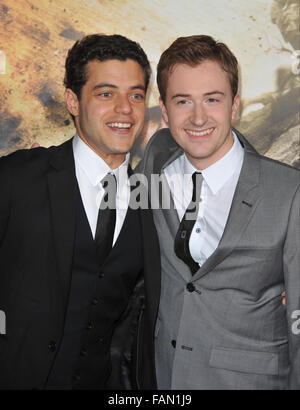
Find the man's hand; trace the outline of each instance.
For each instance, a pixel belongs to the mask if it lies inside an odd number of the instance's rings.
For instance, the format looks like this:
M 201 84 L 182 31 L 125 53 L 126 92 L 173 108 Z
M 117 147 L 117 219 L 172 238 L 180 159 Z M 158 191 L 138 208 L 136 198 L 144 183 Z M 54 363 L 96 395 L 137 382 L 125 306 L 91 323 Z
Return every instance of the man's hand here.
M 282 305 L 285 306 L 286 305 L 286 301 L 285 292 L 284 290 L 281 295 L 282 297 Z

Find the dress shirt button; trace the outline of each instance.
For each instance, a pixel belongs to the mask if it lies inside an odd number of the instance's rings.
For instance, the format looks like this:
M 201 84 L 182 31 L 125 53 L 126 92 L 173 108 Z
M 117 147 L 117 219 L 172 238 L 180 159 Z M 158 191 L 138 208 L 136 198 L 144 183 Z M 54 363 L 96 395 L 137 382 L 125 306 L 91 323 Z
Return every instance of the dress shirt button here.
M 86 356 L 87 352 L 87 350 L 85 349 L 81 349 L 80 354 L 82 357 Z
M 99 299 L 98 298 L 94 298 L 92 302 L 93 305 L 97 305 L 99 301 Z
M 194 292 L 196 288 L 195 287 L 193 283 L 188 283 L 186 287 L 189 292 Z
M 48 349 L 52 352 L 55 352 L 56 351 L 57 345 L 55 341 L 50 341 L 48 345 Z
M 176 340 L 172 340 L 171 343 L 174 349 L 175 347 L 176 349 Z
M 199 229 L 198 227 L 196 230 L 196 233 L 200 233 L 201 231 L 200 227 Z

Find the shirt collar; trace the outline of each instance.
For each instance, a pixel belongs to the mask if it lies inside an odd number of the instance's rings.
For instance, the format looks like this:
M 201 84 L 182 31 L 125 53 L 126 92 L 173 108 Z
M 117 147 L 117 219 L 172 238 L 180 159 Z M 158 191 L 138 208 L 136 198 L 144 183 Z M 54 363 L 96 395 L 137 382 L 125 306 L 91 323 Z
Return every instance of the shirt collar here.
M 126 169 L 126 175 L 129 161 L 130 153 L 127 153 L 125 160 L 117 169 L 112 170 L 101 157 L 96 154 L 79 136 L 77 133 L 73 139 L 73 145 L 74 159 L 82 169 L 93 186 L 97 186 L 103 178 L 105 176 L 109 173 L 111 173 L 115 175 L 118 182 L 119 182 L 119 175 L 124 166 Z
M 244 150 L 236 135 L 234 131 L 232 131 L 234 139 L 233 145 L 229 151 L 219 160 L 207 168 L 201 171 L 203 178 L 213 193 L 216 194 L 225 184 L 231 177 L 235 172 L 239 172 L 242 166 L 244 155 Z M 199 170 L 192 165 L 184 153 L 184 174 L 192 174 L 195 172 L 199 172 Z

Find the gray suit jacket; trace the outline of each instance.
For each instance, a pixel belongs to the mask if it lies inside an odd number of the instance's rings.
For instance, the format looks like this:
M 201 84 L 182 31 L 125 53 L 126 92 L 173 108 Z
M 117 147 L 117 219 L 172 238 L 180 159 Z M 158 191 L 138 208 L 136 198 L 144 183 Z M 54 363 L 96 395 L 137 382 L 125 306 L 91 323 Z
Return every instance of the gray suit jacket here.
M 288 166 L 259 155 L 240 133 L 235 130 L 245 150 L 244 161 L 225 230 L 218 247 L 194 276 L 174 252 L 174 239 L 180 223 L 175 209 L 157 209 L 153 212 L 161 249 L 162 269 L 161 297 L 155 335 L 156 363 L 158 387 L 165 389 L 300 389 L 300 333 L 300 328 L 295 321 L 300 309 L 300 272 L 299 268 L 300 230 L 300 194 L 299 171 Z M 168 129 L 162 129 L 154 135 L 147 146 L 144 159 L 139 166 L 139 171 L 145 173 L 148 178 L 153 174 L 160 174 L 162 169 L 182 154 L 182 150 L 174 141 Z M 283 307 L 281 293 L 286 289 L 287 305 Z M 192 281 L 195 291 L 191 286 L 187 286 Z

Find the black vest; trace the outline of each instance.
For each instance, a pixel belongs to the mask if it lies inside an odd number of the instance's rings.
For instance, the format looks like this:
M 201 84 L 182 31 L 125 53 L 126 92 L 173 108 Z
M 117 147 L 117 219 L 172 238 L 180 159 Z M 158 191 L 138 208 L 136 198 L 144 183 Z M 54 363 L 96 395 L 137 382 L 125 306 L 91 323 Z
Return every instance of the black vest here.
M 111 371 L 110 352 L 110 344 L 115 325 L 127 305 L 135 284 L 142 270 L 143 265 L 140 211 L 128 209 L 126 217 L 117 241 L 105 261 L 99 262 L 96 252 L 96 248 L 78 189 L 76 232 L 73 259 L 72 276 L 68 303 L 65 320 L 64 333 L 52 368 L 47 381 L 47 388 L 67 389 L 78 388 L 91 388 L 95 389 L 104 388 Z

